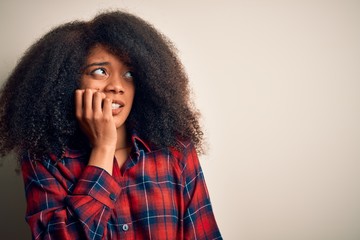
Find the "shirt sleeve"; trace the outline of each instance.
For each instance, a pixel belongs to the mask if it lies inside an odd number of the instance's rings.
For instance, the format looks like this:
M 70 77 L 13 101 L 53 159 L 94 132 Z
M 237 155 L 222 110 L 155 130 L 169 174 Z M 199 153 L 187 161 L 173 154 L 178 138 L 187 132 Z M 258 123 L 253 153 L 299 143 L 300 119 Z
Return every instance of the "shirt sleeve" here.
M 182 174 L 184 187 L 183 195 L 184 201 L 184 239 L 195 239 L 199 240 L 206 239 L 222 239 L 222 238 L 215 219 L 204 177 L 196 151 L 193 145 L 189 144 L 184 151 L 184 165 Z
M 30 226 L 33 239 L 93 239 L 103 239 L 106 234 L 106 227 L 115 203 L 120 193 L 121 189 L 117 182 L 103 169 L 93 166 L 86 166 L 80 175 L 79 179 L 72 183 L 69 179 L 62 175 L 58 168 L 59 166 L 50 161 L 34 161 L 27 159 L 22 159 L 21 166 L 27 203 L 26 220 Z

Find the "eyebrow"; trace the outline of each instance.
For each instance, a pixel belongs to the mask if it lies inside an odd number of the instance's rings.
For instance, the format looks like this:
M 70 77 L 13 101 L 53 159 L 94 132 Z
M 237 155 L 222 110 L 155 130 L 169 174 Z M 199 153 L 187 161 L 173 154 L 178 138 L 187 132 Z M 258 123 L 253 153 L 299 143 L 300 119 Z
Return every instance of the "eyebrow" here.
M 110 63 L 108 62 L 95 62 L 84 66 L 83 69 L 86 69 L 93 66 L 103 66 L 110 65 Z

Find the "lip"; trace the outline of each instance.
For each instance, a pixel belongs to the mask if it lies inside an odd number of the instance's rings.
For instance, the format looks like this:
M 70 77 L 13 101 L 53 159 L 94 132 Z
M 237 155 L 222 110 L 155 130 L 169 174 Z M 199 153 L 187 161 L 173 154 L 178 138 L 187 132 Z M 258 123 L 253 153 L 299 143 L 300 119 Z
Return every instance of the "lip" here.
M 125 105 L 124 102 L 123 102 L 120 100 L 112 100 L 112 103 L 115 103 L 121 105 L 121 106 L 120 108 L 112 109 L 112 115 L 114 116 L 119 114 L 123 109 Z

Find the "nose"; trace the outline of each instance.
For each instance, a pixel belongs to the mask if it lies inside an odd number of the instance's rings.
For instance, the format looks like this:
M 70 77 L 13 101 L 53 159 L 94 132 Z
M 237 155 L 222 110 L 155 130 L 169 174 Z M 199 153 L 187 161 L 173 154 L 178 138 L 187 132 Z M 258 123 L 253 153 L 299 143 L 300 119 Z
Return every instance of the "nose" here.
M 125 91 L 122 78 L 119 76 L 114 76 L 109 78 L 109 81 L 104 90 L 106 92 L 110 92 L 118 94 L 118 93 L 123 94 L 124 94 Z

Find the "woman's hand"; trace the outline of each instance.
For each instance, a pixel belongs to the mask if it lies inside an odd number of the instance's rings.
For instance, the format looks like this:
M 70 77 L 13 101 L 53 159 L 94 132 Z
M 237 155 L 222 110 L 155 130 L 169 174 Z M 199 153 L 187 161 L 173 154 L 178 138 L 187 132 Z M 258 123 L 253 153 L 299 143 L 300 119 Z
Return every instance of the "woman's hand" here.
M 90 89 L 77 89 L 75 99 L 76 103 L 76 116 L 83 131 L 88 137 L 93 148 L 100 147 L 114 147 L 115 150 L 117 138 L 116 129 L 112 114 L 111 99 L 106 98 L 105 94 L 96 90 Z
M 78 89 L 75 93 L 75 100 L 76 116 L 82 130 L 87 136 L 92 146 L 92 152 L 89 160 L 89 164 L 103 168 L 112 174 L 113 160 L 116 147 L 117 137 L 117 133 L 116 128 L 112 114 L 111 99 L 106 98 L 105 94 L 96 90 L 90 89 Z

